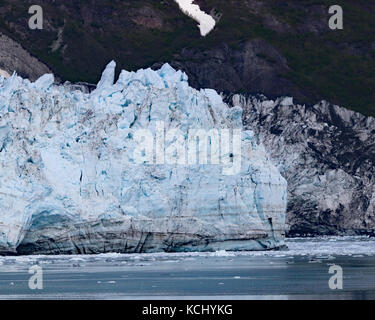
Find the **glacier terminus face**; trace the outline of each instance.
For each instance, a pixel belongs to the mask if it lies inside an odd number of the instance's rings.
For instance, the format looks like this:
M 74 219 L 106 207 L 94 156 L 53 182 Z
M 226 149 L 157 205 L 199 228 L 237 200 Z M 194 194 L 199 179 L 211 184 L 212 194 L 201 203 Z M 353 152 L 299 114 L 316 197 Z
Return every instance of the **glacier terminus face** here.
M 6 79 L 0 76 L 0 254 L 43 254 L 120 252 L 124 253 L 166 251 L 264 250 L 283 247 L 286 204 L 286 182 L 272 163 L 263 146 L 257 143 L 253 132 L 242 128 L 242 108 L 238 106 L 229 108 L 215 91 L 210 89 L 195 90 L 189 86 L 186 74 L 166 64 L 159 70 L 143 69 L 133 72 L 122 70 L 115 83 L 115 61 L 107 65 L 95 90 L 88 94 L 63 85 L 55 85 L 53 75 L 46 74 L 33 83 L 14 74 Z

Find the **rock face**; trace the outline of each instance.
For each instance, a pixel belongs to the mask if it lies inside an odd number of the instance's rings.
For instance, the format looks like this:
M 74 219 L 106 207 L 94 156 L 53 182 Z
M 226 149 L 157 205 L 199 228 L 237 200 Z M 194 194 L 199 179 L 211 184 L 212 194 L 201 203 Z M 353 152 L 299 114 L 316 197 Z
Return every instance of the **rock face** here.
M 7 72 L 8 74 L 12 74 L 15 70 L 19 75 L 29 78 L 33 81 L 37 79 L 44 74 L 52 71 L 47 67 L 47 66 L 31 55 L 16 42 L 11 39 L 3 34 L 0 33 L 0 68 Z
M 166 65 L 156 72 L 150 69 L 133 72 L 122 71 L 114 85 L 115 63 L 111 62 L 106 68 L 96 89 L 89 94 L 67 86 L 53 85 L 53 76 L 47 74 L 33 83 L 15 75 L 5 80 L 0 77 L 0 251 L 4 254 L 47 254 L 70 253 L 135 252 L 214 250 L 253 250 L 278 248 L 283 245 L 286 202 L 286 182 L 269 159 L 262 145 L 257 145 L 252 130 L 242 131 L 242 108 L 228 108 L 216 92 L 208 89 L 198 91 L 188 86 L 187 75 Z M 206 162 L 177 162 L 187 143 L 193 141 L 195 155 L 196 139 L 191 140 L 190 133 L 202 130 L 217 130 L 220 140 L 215 140 L 212 134 L 206 142 L 212 157 Z M 146 147 L 153 147 L 157 139 L 165 140 L 161 159 L 159 153 L 150 155 Z M 227 143 L 223 140 L 225 130 L 241 132 L 239 143 L 234 134 Z M 220 154 L 220 161 L 216 163 L 213 155 Z M 240 153 L 235 151 L 235 142 L 240 145 Z M 238 170 L 229 170 L 239 163 Z M 202 153 L 203 148 L 198 150 L 200 161 Z M 199 136 L 199 146 L 204 139 Z M 151 145 L 147 139 L 151 134 Z
M 374 173 L 375 157 L 375 119 L 325 102 L 312 106 L 295 105 L 292 98 L 281 98 L 271 102 L 263 96 L 251 96 L 233 95 L 229 99 L 233 105 L 244 108 L 244 127 L 254 131 L 260 143 L 264 144 L 272 159 L 288 183 L 288 205 L 286 222 L 288 235 L 361 234 L 373 234 L 375 230 L 375 177 Z
M 282 95 L 286 92 L 302 101 L 306 98 L 305 94 L 289 80 L 283 75 L 290 71 L 286 58 L 282 56 L 278 50 L 262 39 L 254 39 L 247 41 L 241 42 L 234 48 L 225 44 L 206 50 L 186 48 L 174 56 L 174 60 L 171 65 L 186 72 L 189 77 L 191 85 L 196 88 L 209 87 L 221 92 L 245 92 L 253 94 L 263 93 L 275 98 Z M 161 66 L 161 64 L 154 64 L 155 68 Z
M 190 7 L 193 0 L 160 1 L 151 0 L 123 1 L 110 1 L 87 0 L 83 1 L 69 0 L 39 1 L 43 9 L 43 30 L 30 30 L 27 21 L 29 16 L 26 9 L 35 4 L 35 0 L 23 0 L 21 5 L 15 5 L 16 0 L 0 0 L 0 32 L 9 36 L 24 48 L 46 64 L 64 81 L 97 83 L 103 67 L 113 56 L 121 67 L 131 71 L 148 67 L 155 63 L 170 63 L 173 67 L 188 73 L 190 85 L 196 88 L 212 88 L 219 92 L 263 94 L 273 99 L 280 96 L 292 96 L 298 101 L 311 104 L 323 99 L 367 115 L 375 116 L 374 100 L 375 38 L 375 1 L 351 1 L 343 5 L 345 13 L 345 33 L 329 29 L 329 7 L 334 4 L 327 1 L 297 0 L 280 1 L 262 0 L 194 0 L 209 20 L 204 31 L 214 28 L 207 36 L 201 37 L 195 21 L 183 13 L 176 1 Z M 26 63 L 24 69 L 35 67 L 35 63 Z M 10 74 L 15 70 L 24 77 L 20 69 L 11 67 Z M 6 50 L 13 51 L 5 47 L 0 49 L 0 54 Z M 209 18 L 210 14 L 217 24 Z M 17 61 L 17 67 L 23 66 Z

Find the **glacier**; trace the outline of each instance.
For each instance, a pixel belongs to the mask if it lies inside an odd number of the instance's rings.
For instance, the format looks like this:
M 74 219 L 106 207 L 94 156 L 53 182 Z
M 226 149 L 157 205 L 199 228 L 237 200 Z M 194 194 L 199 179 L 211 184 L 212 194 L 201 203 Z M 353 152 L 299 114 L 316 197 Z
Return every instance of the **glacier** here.
M 97 86 L 93 91 L 73 90 L 70 85 L 55 84 L 53 74 L 45 74 L 33 83 L 14 74 L 7 79 L 0 77 L 0 254 L 88 254 L 112 252 L 122 253 L 211 251 L 222 250 L 266 250 L 284 247 L 285 217 L 287 201 L 287 182 L 272 163 L 262 144 L 257 143 L 252 130 L 242 130 L 242 107 L 228 107 L 216 91 L 209 89 L 196 90 L 189 86 L 187 75 L 166 64 L 159 70 L 141 69 L 136 72 L 122 71 L 115 82 L 116 63 L 112 61 L 107 65 Z M 134 161 L 134 150 L 141 145 L 134 137 L 135 130 L 156 131 L 156 124 L 162 120 L 166 125 L 166 129 L 178 129 L 187 137 L 188 132 L 197 128 L 241 129 L 241 167 L 238 173 L 230 175 L 223 174 L 223 165 L 210 163 L 194 165 L 141 163 Z M 230 163 L 234 155 L 228 152 L 220 155 Z

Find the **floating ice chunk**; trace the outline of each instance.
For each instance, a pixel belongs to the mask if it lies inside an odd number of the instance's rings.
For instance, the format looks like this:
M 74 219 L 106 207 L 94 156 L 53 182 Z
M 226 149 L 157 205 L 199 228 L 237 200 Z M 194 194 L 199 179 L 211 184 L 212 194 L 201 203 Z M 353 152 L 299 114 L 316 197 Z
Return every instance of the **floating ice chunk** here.
M 221 257 L 226 257 L 233 256 L 233 253 L 232 252 L 228 252 L 225 250 L 221 250 L 217 251 L 213 253 L 212 252 L 212 256 Z

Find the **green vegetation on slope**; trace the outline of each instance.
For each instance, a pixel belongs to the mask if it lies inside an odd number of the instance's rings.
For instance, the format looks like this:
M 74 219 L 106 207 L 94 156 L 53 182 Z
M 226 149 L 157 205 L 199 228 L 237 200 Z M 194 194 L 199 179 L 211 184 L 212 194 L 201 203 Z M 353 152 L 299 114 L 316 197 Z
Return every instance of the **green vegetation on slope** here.
M 121 68 L 132 70 L 149 66 L 156 62 L 172 61 L 175 55 L 185 48 L 193 48 L 200 50 L 214 48 L 224 43 L 234 49 L 243 41 L 259 38 L 264 39 L 279 51 L 287 60 L 290 71 L 283 76 L 294 82 L 306 95 L 309 103 L 314 103 L 320 99 L 325 99 L 369 115 L 375 115 L 375 5 L 363 0 L 336 0 L 334 4 L 340 4 L 344 10 L 344 30 L 332 31 L 328 29 L 328 8 L 333 2 L 329 0 L 201 0 L 206 8 L 216 8 L 223 15 L 215 30 L 204 38 L 200 37 L 196 23 L 181 13 L 173 0 L 87 0 L 78 2 L 73 0 L 41 0 L 39 4 L 44 8 L 45 29 L 32 31 L 27 28 L 28 8 L 35 2 L 30 0 L 0 0 L 0 30 L 20 43 L 29 51 L 51 67 L 63 80 L 97 82 L 104 65 L 111 59 L 115 59 Z M 63 44 L 53 53 L 51 46 L 58 36 L 58 28 L 63 28 Z M 277 24 L 272 25 L 268 22 L 273 19 Z M 264 59 L 271 62 L 268 57 L 264 55 Z

